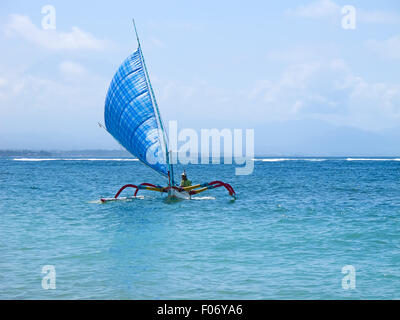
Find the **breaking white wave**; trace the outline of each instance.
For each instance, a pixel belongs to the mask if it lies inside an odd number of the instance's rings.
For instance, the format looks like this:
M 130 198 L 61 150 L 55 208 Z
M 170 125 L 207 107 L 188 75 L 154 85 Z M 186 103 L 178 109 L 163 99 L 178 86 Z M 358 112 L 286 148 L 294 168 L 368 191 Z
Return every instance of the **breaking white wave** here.
M 17 161 L 30 161 L 34 162 L 43 161 L 139 161 L 138 159 L 126 158 L 15 158 L 12 160 Z
M 400 161 L 400 158 L 346 158 L 346 161 Z
M 15 158 L 12 160 L 17 161 L 46 161 L 57 160 L 59 159 L 54 159 L 48 158 L 50 159 L 44 159 L 28 158 Z
M 192 197 L 191 200 L 214 200 L 217 198 L 210 196 L 205 196 L 199 197 L 200 196 L 196 197 Z
M 317 162 L 329 160 L 330 159 L 316 158 L 254 158 L 253 161 L 272 162 L 291 161 L 306 161 Z
M 330 161 L 328 160 L 335 161 L 400 161 L 400 158 L 254 158 L 253 161 L 270 162 L 294 161 L 309 161 L 313 162 Z

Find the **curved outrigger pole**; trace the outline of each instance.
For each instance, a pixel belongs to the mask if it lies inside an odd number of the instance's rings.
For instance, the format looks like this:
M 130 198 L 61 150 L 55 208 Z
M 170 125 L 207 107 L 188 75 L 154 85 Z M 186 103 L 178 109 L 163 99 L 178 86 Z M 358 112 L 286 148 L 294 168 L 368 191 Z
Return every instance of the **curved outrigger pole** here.
M 142 183 L 139 185 L 127 184 L 120 188 L 118 192 L 115 194 L 114 198 L 106 199 L 108 198 L 103 198 L 100 200 L 104 203 L 108 201 L 112 201 L 117 199 L 122 192 L 124 190 L 128 188 L 132 188 L 136 189 L 134 195 L 135 198 L 139 190 L 145 190 L 154 191 L 162 193 L 168 193 L 169 189 L 174 189 L 179 192 L 186 192 L 190 195 L 198 194 L 207 190 L 216 188 L 220 187 L 224 187 L 229 193 L 229 195 L 236 199 L 236 194 L 234 190 L 230 184 L 225 183 L 221 181 L 213 181 L 209 183 L 198 184 L 193 186 L 186 187 L 170 186 L 164 187 L 148 183 Z

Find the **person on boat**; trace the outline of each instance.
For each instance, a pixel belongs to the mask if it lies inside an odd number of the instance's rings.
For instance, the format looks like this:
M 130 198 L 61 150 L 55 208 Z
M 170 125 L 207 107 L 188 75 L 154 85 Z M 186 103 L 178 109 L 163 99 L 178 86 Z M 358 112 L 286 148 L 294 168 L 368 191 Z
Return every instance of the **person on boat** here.
M 181 180 L 180 186 L 183 187 L 187 187 L 191 186 L 191 181 L 188 179 L 187 178 L 186 172 L 184 171 L 181 176 L 182 179 Z

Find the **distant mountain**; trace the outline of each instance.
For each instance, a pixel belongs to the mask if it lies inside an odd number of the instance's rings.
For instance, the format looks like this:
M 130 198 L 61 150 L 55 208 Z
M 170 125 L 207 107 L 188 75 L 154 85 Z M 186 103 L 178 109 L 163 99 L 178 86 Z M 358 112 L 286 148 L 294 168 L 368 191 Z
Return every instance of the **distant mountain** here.
M 342 126 L 336 126 L 320 120 L 303 120 L 301 121 L 289 121 L 278 123 L 267 124 L 255 127 L 255 153 L 259 155 L 318 156 L 396 156 L 400 156 L 400 127 L 378 132 L 367 131 L 359 129 Z
M 22 150 L 0 150 L 0 157 L 132 157 L 131 154 L 124 150 L 82 150 L 60 151 L 54 151 L 52 150 L 48 151 Z
M 42 151 L 22 150 L 0 150 L 0 157 L 22 156 L 26 157 L 29 156 L 52 156 L 52 153 L 47 151 Z
M 97 149 L 93 150 L 82 150 L 60 151 L 52 151 L 53 155 L 65 157 L 65 156 L 78 157 L 133 157 L 130 153 L 125 150 L 106 150 Z

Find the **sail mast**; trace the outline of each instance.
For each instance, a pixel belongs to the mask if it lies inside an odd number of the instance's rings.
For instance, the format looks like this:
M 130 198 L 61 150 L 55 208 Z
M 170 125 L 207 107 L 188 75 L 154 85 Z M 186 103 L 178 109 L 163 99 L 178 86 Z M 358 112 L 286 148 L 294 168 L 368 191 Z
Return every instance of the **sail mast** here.
M 133 23 L 136 36 L 138 44 L 139 48 L 140 47 L 140 43 L 138 34 L 136 26 L 135 21 L 136 20 L 132 19 Z
M 166 156 L 166 160 L 169 171 L 170 178 L 169 183 L 171 185 L 175 185 L 174 178 L 173 166 L 170 162 L 170 153 L 168 149 L 167 138 L 161 117 L 156 99 L 154 93 L 150 80 L 147 69 L 143 54 L 141 50 L 141 47 L 139 38 L 136 26 L 135 21 L 136 20 L 132 19 L 138 44 L 139 51 L 143 64 L 144 69 L 145 71 L 147 83 L 148 84 L 153 102 L 154 109 L 155 109 L 158 120 L 159 125 L 162 133 L 162 137 L 164 142 Z

